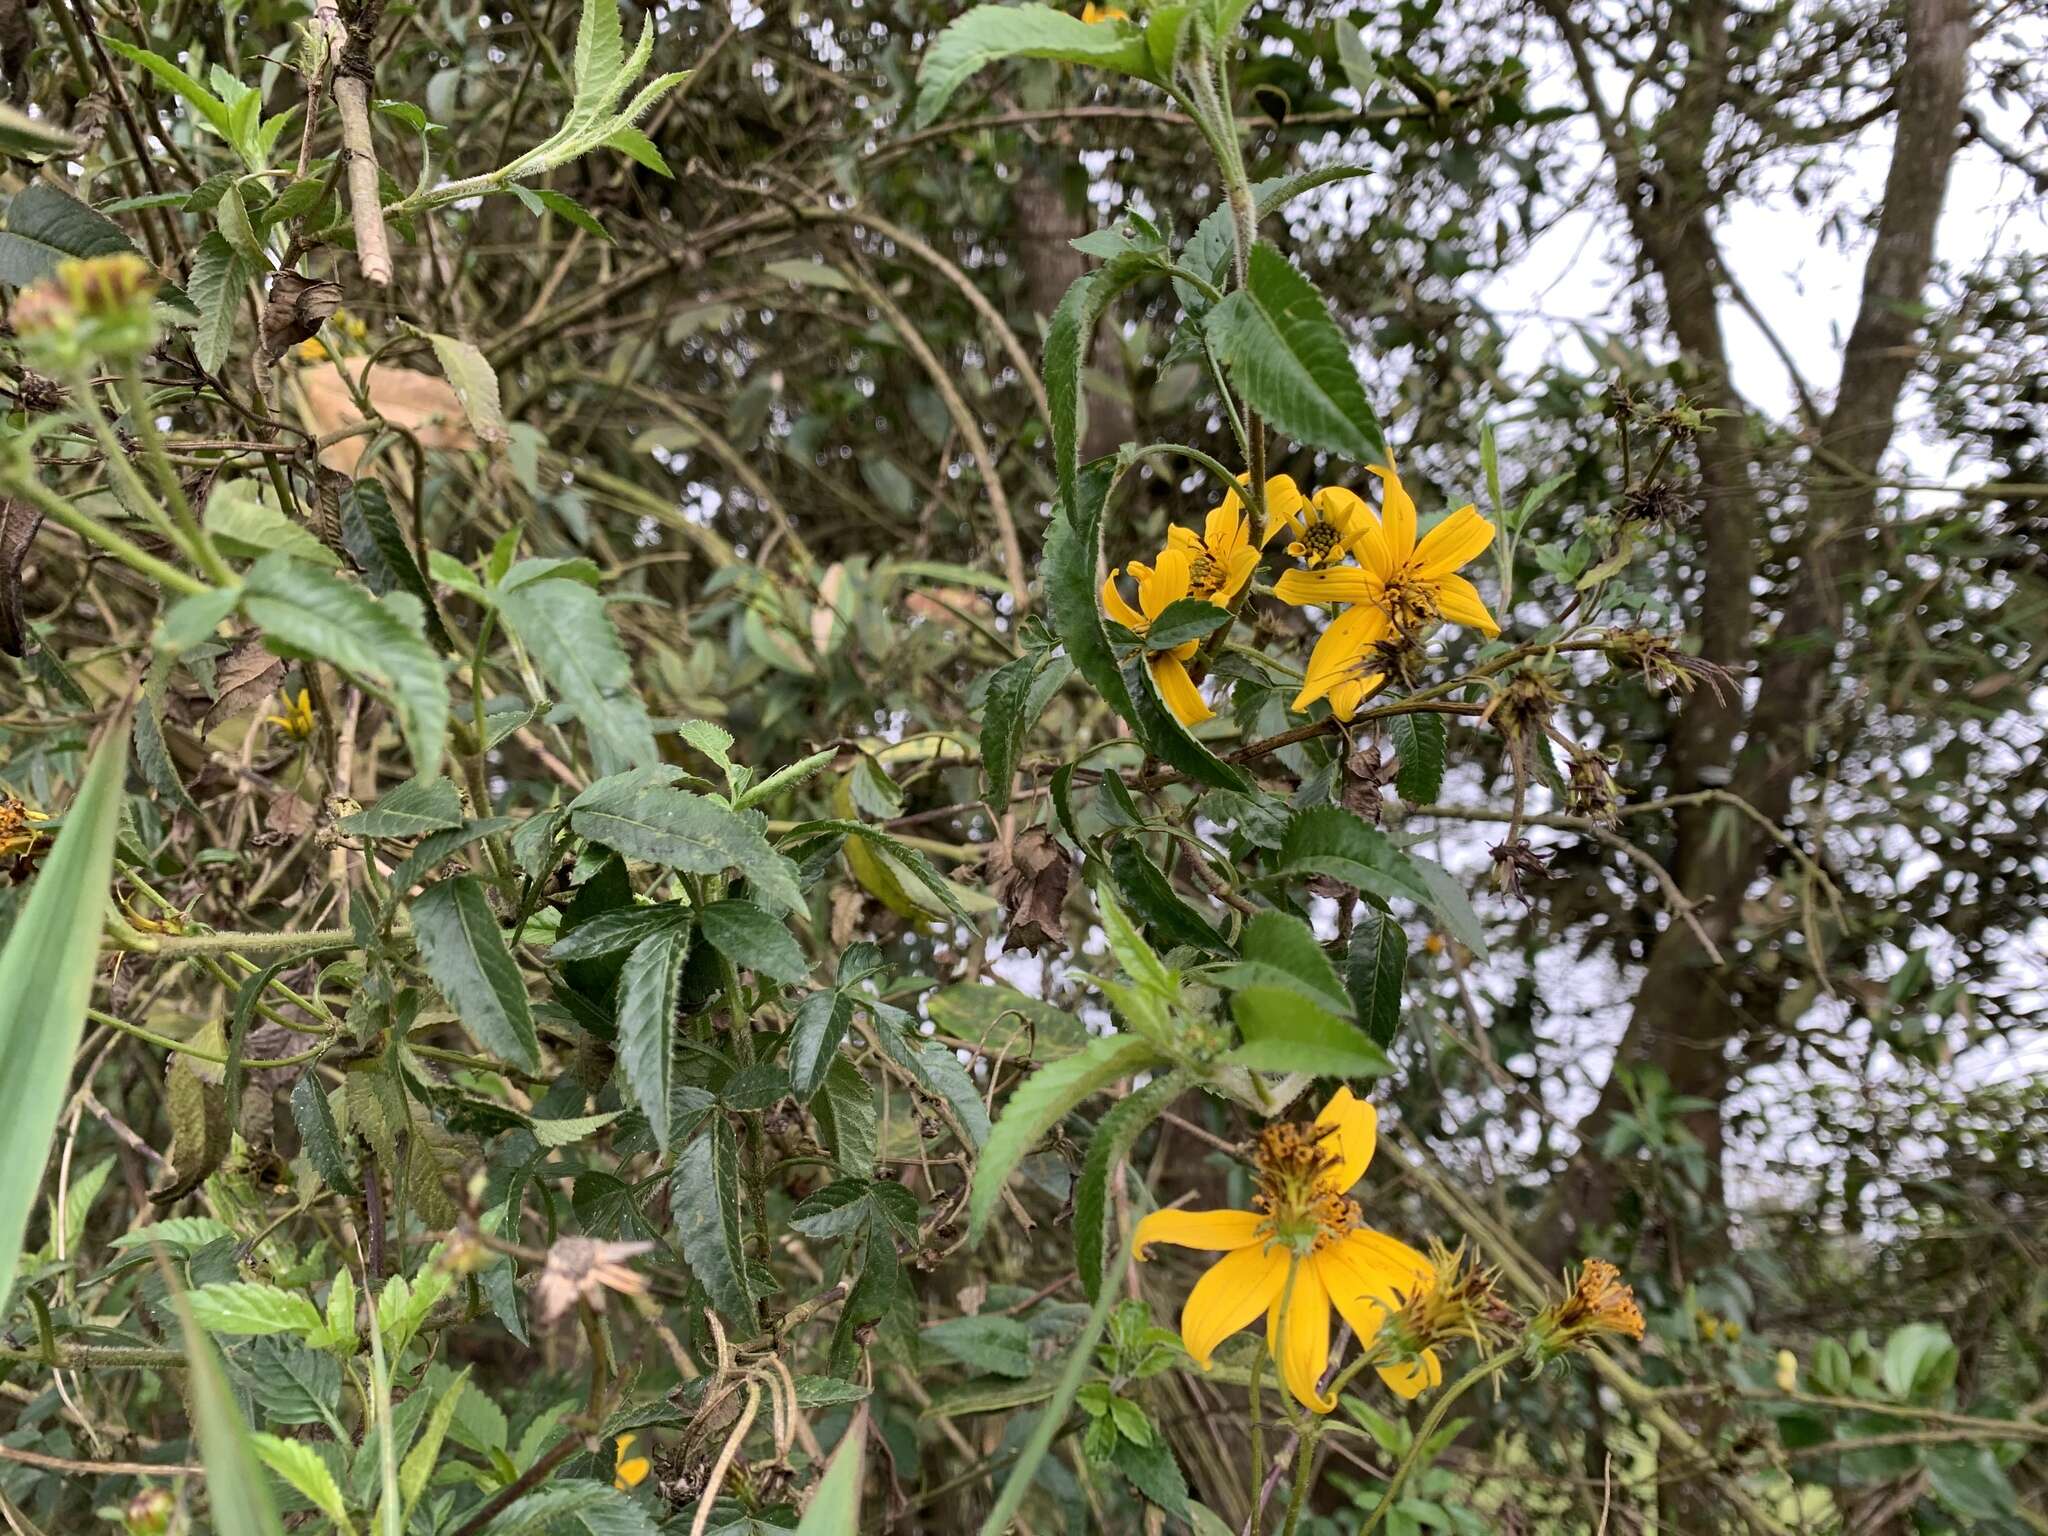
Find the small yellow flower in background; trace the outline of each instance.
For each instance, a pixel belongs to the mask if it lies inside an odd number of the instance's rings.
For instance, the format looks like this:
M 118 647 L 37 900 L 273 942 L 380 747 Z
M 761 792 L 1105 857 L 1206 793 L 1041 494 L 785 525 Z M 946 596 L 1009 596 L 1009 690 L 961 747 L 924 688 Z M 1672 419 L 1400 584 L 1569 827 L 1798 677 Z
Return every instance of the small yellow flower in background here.
M 1224 1253 L 1191 1290 L 1182 1312 L 1182 1337 L 1188 1352 L 1205 1371 L 1218 1345 L 1265 1315 L 1269 1349 L 1292 1396 L 1318 1413 L 1330 1412 L 1336 1399 L 1322 1395 L 1319 1382 L 1329 1363 L 1332 1308 L 1350 1325 L 1362 1345 L 1371 1341 L 1394 1310 L 1436 1273 L 1429 1259 L 1400 1241 L 1363 1225 L 1358 1205 L 1346 1196 L 1366 1171 L 1376 1145 L 1377 1113 L 1345 1088 L 1338 1090 L 1311 1126 L 1282 1123 L 1262 1130 L 1255 1150 L 1256 1210 L 1158 1211 L 1143 1218 L 1134 1235 L 1134 1250 L 1141 1261 L 1155 1242 Z M 1410 1399 L 1442 1376 L 1433 1352 L 1414 1362 L 1380 1369 L 1392 1390 Z
M 1184 551 L 1169 544 L 1152 567 L 1133 560 L 1128 568 L 1138 587 L 1138 606 L 1135 610 L 1122 596 L 1116 585 L 1122 569 L 1112 569 L 1101 588 L 1102 602 L 1110 617 L 1142 637 L 1153 621 L 1173 603 L 1191 595 L 1190 561 Z M 1184 665 L 1196 652 L 1199 642 L 1191 640 L 1170 650 L 1152 653 L 1147 666 L 1169 707 L 1184 726 L 1198 724 L 1214 717 Z
M 627 1433 L 618 1436 L 615 1443 L 615 1469 L 614 1486 L 616 1490 L 624 1492 L 636 1487 L 648 1477 L 652 1466 L 651 1460 L 643 1455 L 628 1455 L 638 1438 L 637 1434 Z
M 1275 585 L 1275 596 L 1294 605 L 1367 605 L 1382 612 L 1393 630 L 1407 638 L 1442 620 L 1472 627 L 1491 637 L 1500 629 L 1471 582 L 1455 573 L 1491 545 L 1495 527 L 1469 504 L 1451 513 L 1417 542 L 1415 505 L 1394 470 L 1375 467 L 1370 470 L 1384 483 L 1381 515 L 1359 519 L 1345 550 L 1359 563 L 1286 572 Z
M 1586 1260 L 1575 1276 L 1567 1272 L 1567 1291 L 1563 1297 L 1540 1313 L 1531 1323 L 1530 1340 L 1536 1355 L 1542 1359 L 1553 1359 L 1580 1343 L 1605 1334 L 1641 1340 L 1644 1334 L 1644 1319 L 1630 1286 L 1621 1281 L 1619 1269 L 1607 1261 L 1595 1258 Z
M 309 691 L 301 688 L 295 699 L 288 698 L 286 713 L 266 716 L 266 722 L 276 726 L 294 741 L 303 742 L 311 739 L 317 727 L 317 721 L 312 708 Z
M 1795 1354 L 1789 1349 L 1780 1349 L 1777 1353 L 1775 1364 L 1775 1383 L 1780 1391 L 1788 1394 L 1797 1390 L 1799 1379 L 1799 1363 Z
M 327 359 L 329 355 L 326 347 L 318 337 L 311 337 L 297 344 L 293 354 L 300 360 L 309 363 L 318 363 Z
M 1110 21 L 1129 21 L 1130 17 L 1126 11 L 1113 6 L 1096 5 L 1092 0 L 1083 7 L 1082 20 L 1090 25 Z

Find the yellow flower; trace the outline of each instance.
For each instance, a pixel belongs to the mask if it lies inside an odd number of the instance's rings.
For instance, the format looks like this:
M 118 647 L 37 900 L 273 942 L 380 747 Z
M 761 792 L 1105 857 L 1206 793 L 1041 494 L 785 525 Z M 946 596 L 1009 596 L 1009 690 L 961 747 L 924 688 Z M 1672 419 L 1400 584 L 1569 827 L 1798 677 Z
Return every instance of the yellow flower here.
M 1330 607 L 1367 604 L 1383 613 L 1392 629 L 1407 638 L 1442 620 L 1472 627 L 1491 637 L 1500 629 L 1471 582 L 1455 573 L 1491 545 L 1495 527 L 1469 504 L 1450 514 L 1418 542 L 1415 505 L 1392 468 L 1370 470 L 1383 481 L 1383 508 L 1379 517 L 1360 517 L 1346 549 L 1358 564 L 1286 572 L 1275 586 L 1275 595 L 1289 604 Z
M 316 729 L 317 723 L 312 709 L 309 691 L 301 688 L 295 700 L 288 699 L 285 714 L 266 716 L 266 722 L 275 725 L 294 741 L 310 740 Z
M 1605 1260 L 1594 1258 L 1586 1260 L 1575 1276 L 1567 1273 L 1567 1291 L 1533 1320 L 1529 1334 L 1537 1358 L 1549 1360 L 1588 1339 L 1609 1334 L 1641 1341 L 1646 1323 L 1630 1286 L 1621 1280 L 1618 1268 Z
M 648 1456 L 627 1454 L 639 1437 L 632 1433 L 618 1435 L 615 1444 L 615 1489 L 624 1492 L 638 1486 L 649 1475 L 652 1464 Z
M 318 363 L 327 359 L 329 354 L 325 346 L 318 337 L 311 337 L 299 343 L 295 349 L 295 355 L 302 361 L 309 363 Z
M 1255 1154 L 1256 1211 L 1157 1211 L 1140 1221 L 1133 1244 L 1140 1260 L 1154 1242 L 1224 1253 L 1191 1290 L 1182 1314 L 1182 1338 L 1189 1353 L 1205 1371 L 1222 1341 L 1265 1315 L 1269 1349 L 1292 1396 L 1318 1413 L 1331 1412 L 1336 1399 L 1322 1395 L 1319 1383 L 1329 1363 L 1332 1307 L 1365 1345 L 1403 1298 L 1428 1281 L 1435 1271 L 1425 1256 L 1397 1240 L 1362 1225 L 1358 1206 L 1346 1196 L 1368 1167 L 1376 1144 L 1376 1113 L 1344 1087 L 1329 1101 L 1312 1127 L 1283 1123 L 1260 1133 Z M 1414 1362 L 1380 1369 L 1392 1390 L 1410 1399 L 1442 1376 L 1440 1363 L 1428 1351 Z
M 1774 1379 L 1779 1391 L 1789 1394 L 1797 1390 L 1799 1378 L 1799 1363 L 1795 1354 L 1789 1349 L 1780 1349 L 1776 1354 Z
M 1295 529 L 1296 537 L 1287 547 L 1288 553 L 1316 568 L 1338 563 L 1364 530 L 1366 522 L 1376 521 L 1375 514 L 1364 500 L 1344 487 L 1325 487 L 1317 490 L 1306 503 L 1306 510 L 1299 518 Z
M 1122 569 L 1113 569 L 1101 585 L 1102 602 L 1110 617 L 1142 637 L 1171 603 L 1191 596 L 1190 560 L 1184 550 L 1170 543 L 1151 567 L 1135 560 L 1127 567 L 1138 585 L 1138 608 L 1133 609 L 1115 585 Z M 1169 650 L 1150 654 L 1147 667 L 1169 707 L 1184 726 L 1198 724 L 1214 717 L 1184 665 L 1195 654 L 1199 642 L 1191 640 Z
M 1334 716 L 1346 721 L 1381 684 L 1385 675 L 1375 664 L 1376 649 L 1390 636 L 1391 626 L 1385 613 L 1376 606 L 1360 603 L 1345 610 L 1326 627 L 1313 649 L 1303 685 L 1291 705 L 1296 712 L 1303 712 L 1318 699 L 1327 698 Z M 1279 585 L 1285 586 L 1287 577 L 1306 573 L 1288 572 Z
M 1128 12 L 1114 6 L 1097 5 L 1091 2 L 1084 5 L 1082 19 L 1085 23 L 1092 24 L 1111 21 L 1130 21 Z

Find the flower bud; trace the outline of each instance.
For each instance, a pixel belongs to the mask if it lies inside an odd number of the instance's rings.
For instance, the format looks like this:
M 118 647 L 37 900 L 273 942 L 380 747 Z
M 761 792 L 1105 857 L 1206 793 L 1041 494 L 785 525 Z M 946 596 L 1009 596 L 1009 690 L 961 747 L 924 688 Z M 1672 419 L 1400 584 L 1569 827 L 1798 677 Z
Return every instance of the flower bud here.
M 1631 1287 L 1621 1281 L 1618 1269 L 1606 1260 L 1588 1259 L 1574 1276 L 1567 1274 L 1567 1292 L 1532 1320 L 1529 1337 L 1531 1352 L 1539 1362 L 1547 1362 L 1603 1334 L 1641 1340 L 1645 1323 Z

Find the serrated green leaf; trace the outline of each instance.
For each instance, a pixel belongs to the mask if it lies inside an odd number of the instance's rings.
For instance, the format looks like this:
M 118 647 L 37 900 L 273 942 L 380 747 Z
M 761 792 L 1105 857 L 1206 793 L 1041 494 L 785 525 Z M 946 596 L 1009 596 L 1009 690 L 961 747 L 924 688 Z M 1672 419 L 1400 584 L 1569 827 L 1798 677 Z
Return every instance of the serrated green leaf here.
M 1005 1183 L 1020 1161 L 1066 1113 L 1102 1087 L 1160 1063 L 1159 1053 L 1149 1042 L 1130 1036 L 1097 1037 L 1076 1054 L 1041 1068 L 1010 1094 L 976 1165 L 969 1197 L 970 1241 L 978 1243 Z
M 337 1193 L 354 1196 L 356 1188 L 328 1096 L 315 1070 L 307 1068 L 295 1083 L 290 1099 L 291 1112 L 308 1160 L 323 1181 Z
M 417 772 L 429 776 L 439 771 L 446 738 L 448 698 L 440 661 L 423 637 L 423 612 L 416 600 L 400 592 L 378 600 L 364 589 L 278 554 L 260 560 L 246 575 L 241 606 L 251 621 L 261 628 L 273 647 L 326 660 L 390 695 Z
M 587 734 L 598 772 L 603 776 L 660 760 L 645 706 L 634 687 L 630 663 L 598 593 L 578 580 L 546 579 L 515 583 L 517 567 L 494 594 L 495 604 L 512 632 L 529 650 Z
M 860 1530 L 860 1499 L 864 1470 L 864 1454 L 868 1431 L 867 1410 L 856 1412 L 827 1463 L 827 1467 L 796 1529 L 795 1536 L 843 1536 Z
M 918 97 L 912 126 L 929 127 L 966 79 L 991 63 L 1008 58 L 1049 59 L 1098 67 L 1149 79 L 1153 64 L 1141 29 L 1127 22 L 1086 23 L 1078 17 L 1041 4 L 1009 6 L 984 3 L 955 18 L 925 52 L 918 74 Z
M 1372 1039 L 1383 1048 L 1390 1046 L 1399 1030 L 1407 949 L 1406 934 L 1391 914 L 1371 904 L 1361 904 L 1355 919 L 1346 966 L 1346 982 L 1357 1016 Z
M 1303 445 L 1331 450 L 1360 465 L 1386 464 L 1387 450 L 1379 422 L 1366 399 L 1346 339 L 1336 325 L 1321 294 L 1276 248 L 1262 241 L 1252 249 L 1246 287 L 1229 293 L 1209 316 L 1208 332 L 1244 398 L 1276 427 Z
M 442 621 L 430 587 L 413 550 L 401 530 L 388 495 L 380 482 L 368 478 L 352 481 L 339 494 L 340 530 L 343 544 L 363 570 L 366 583 L 380 595 L 397 589 L 412 594 L 425 612 L 429 638 L 445 654 L 455 649 Z
M 463 820 L 460 796 L 454 784 L 442 776 L 415 778 L 393 788 L 366 809 L 337 820 L 337 829 L 355 836 L 410 838 L 461 826 Z
M 439 333 L 429 333 L 427 337 L 446 379 L 461 405 L 476 439 L 485 444 L 503 444 L 510 439 L 502 409 L 498 376 L 487 359 L 473 343 Z
M 193 107 L 203 122 L 223 138 L 232 142 L 234 137 L 229 106 L 175 63 L 151 51 L 111 37 L 102 40 L 105 46 L 144 69 Z
M 1245 1042 L 1227 1055 L 1226 1061 L 1257 1071 L 1348 1077 L 1379 1076 L 1392 1070 L 1384 1051 L 1350 1021 L 1306 1004 L 1292 989 L 1252 988 L 1234 994 L 1233 1009 Z
M 1433 712 L 1394 715 L 1388 724 L 1399 756 L 1396 789 L 1402 800 L 1412 806 L 1433 803 L 1440 795 L 1446 763 L 1446 728 L 1442 717 Z
M 1119 838 L 1110 851 L 1109 867 L 1117 889 L 1165 946 L 1185 945 L 1216 953 L 1227 952 L 1223 940 L 1207 920 L 1176 891 L 1163 871 L 1134 837 Z
M 194 1318 L 210 1332 L 238 1335 L 313 1334 L 323 1326 L 322 1316 L 312 1302 L 303 1295 L 266 1284 L 246 1282 L 222 1282 L 198 1288 L 187 1296 Z
M 250 1446 L 256 1457 L 310 1502 L 346 1536 L 353 1536 L 354 1527 L 348 1515 L 345 1497 L 326 1464 L 309 1444 L 255 1431 L 249 1437 Z
M 206 235 L 194 252 L 188 291 L 198 316 L 192 343 L 201 367 L 210 373 L 218 373 L 228 360 L 244 295 L 256 272 L 217 230 Z
M 1178 1070 L 1162 1076 L 1115 1103 L 1101 1118 L 1089 1143 L 1074 1195 L 1075 1245 L 1077 1269 L 1085 1294 L 1093 1302 L 1104 1282 L 1117 1278 L 1104 1274 L 1109 1220 L 1113 1207 L 1110 1182 L 1140 1136 L 1187 1087 L 1187 1073 Z
M 640 941 L 632 950 L 619 977 L 616 1016 L 618 1029 L 617 1050 L 621 1068 L 637 1101 L 645 1113 L 657 1145 L 665 1155 L 670 1145 L 670 1105 L 674 1074 L 674 1032 L 681 978 L 690 947 L 691 928 L 672 923 Z
M 600 782 L 575 800 L 571 810 L 571 826 L 578 834 L 631 857 L 689 873 L 715 875 L 736 867 L 746 874 L 757 895 L 779 910 L 792 911 L 803 902 L 792 865 L 765 840 L 757 813 L 738 814 L 713 799 L 669 786 L 621 781 L 614 786 Z
M 751 1329 L 756 1318 L 741 1236 L 737 1154 L 731 1123 L 723 1114 L 714 1115 L 680 1152 L 670 1184 L 670 1203 L 675 1222 L 673 1241 L 714 1306 L 729 1319 Z
M 788 1049 L 791 1092 L 800 1102 L 808 1104 L 822 1086 L 852 1019 L 853 1003 L 844 993 L 832 989 L 813 993 L 798 1008 L 790 1028 Z
M 509 949 L 480 882 L 470 876 L 460 876 L 427 887 L 412 904 L 411 913 L 415 935 L 429 974 L 457 1012 L 465 1028 L 484 1050 L 528 1072 L 539 1066 L 538 1042 L 523 976 Z
M 805 980 L 810 974 L 810 961 L 786 925 L 753 903 L 741 900 L 726 900 L 708 904 L 698 915 L 698 924 L 705 939 L 737 967 L 750 970 L 774 980 L 792 984 Z
M 1274 861 L 1275 874 L 1291 879 L 1320 873 L 1384 899 L 1398 896 L 1430 905 L 1433 896 L 1415 860 L 1399 849 L 1384 834 L 1341 806 L 1320 806 L 1299 813 L 1292 819 Z
M 6 229 L 0 231 L 0 283 L 20 288 L 50 275 L 63 260 L 135 252 L 133 242 L 117 223 L 45 180 L 32 180 L 8 201 Z
M 1213 973 L 1214 984 L 1232 991 L 1261 986 L 1298 991 L 1304 999 L 1333 1013 L 1350 1014 L 1353 1003 L 1322 945 L 1308 925 L 1288 913 L 1271 911 L 1258 913 L 1247 922 L 1239 938 L 1240 962 Z
M 928 1325 L 920 1330 L 919 1339 L 973 1370 L 1018 1379 L 1032 1376 L 1031 1331 L 1021 1320 L 996 1314 L 956 1317 Z
M 0 1297 L 11 1293 L 25 1236 L 64 1102 L 92 991 L 122 806 L 128 731 L 118 718 L 92 759 L 48 857 L 38 873 L 0 951 L 0 1149 L 9 1176 L 0 1182 Z

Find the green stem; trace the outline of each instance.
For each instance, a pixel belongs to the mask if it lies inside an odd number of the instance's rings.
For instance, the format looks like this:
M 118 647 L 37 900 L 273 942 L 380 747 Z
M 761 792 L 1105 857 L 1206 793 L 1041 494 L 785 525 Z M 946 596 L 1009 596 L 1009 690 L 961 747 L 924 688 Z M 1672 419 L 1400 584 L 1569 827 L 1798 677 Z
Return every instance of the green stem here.
M 1356 1536 L 1369 1536 L 1388 1514 L 1405 1483 L 1421 1461 L 1424 1451 L 1453 1404 L 1473 1386 L 1504 1369 L 1519 1357 L 1514 1353 L 1502 1352 L 1482 1361 L 1439 1397 L 1416 1432 L 1409 1448 L 1396 1468 L 1386 1490 Z
M 166 591 L 189 596 L 212 590 L 206 584 L 146 551 L 122 534 L 102 524 L 31 477 L 9 477 L 9 484 L 14 493 L 38 507 L 46 516 L 90 543 L 95 544 L 131 569 L 157 583 Z
M 218 585 L 231 585 L 236 578 L 196 515 L 174 466 L 170 463 L 145 392 L 139 366 L 132 358 L 126 366 L 123 380 L 126 402 L 144 455 L 174 518 L 207 576 Z M 290 502 L 280 509 L 289 513 Z
M 1321 1431 L 1313 1426 L 1300 1439 L 1285 1522 L 1281 1536 L 1295 1536 L 1313 1476 L 1315 1454 Z

